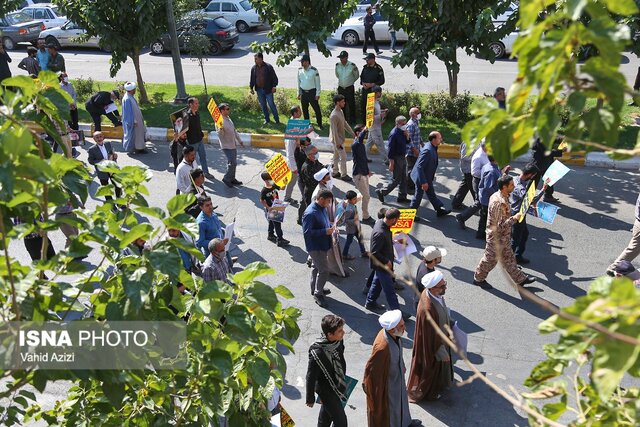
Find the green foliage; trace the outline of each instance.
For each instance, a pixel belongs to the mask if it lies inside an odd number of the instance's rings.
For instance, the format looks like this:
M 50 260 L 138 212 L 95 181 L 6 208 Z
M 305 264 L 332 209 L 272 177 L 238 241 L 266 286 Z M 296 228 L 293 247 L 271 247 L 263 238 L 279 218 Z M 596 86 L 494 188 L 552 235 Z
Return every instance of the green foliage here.
M 474 99 L 467 91 L 452 97 L 447 93 L 442 91 L 440 92 L 427 94 L 425 106 L 423 110 L 430 116 L 441 119 L 463 124 L 470 119 L 470 107 Z
M 111 173 L 123 192 L 122 197 L 95 208 L 85 209 L 78 204 L 87 200 L 91 179 L 84 164 L 72 158 L 53 153 L 48 144 L 26 128 L 25 120 L 35 121 L 60 140 L 55 127 L 64 125 L 58 111 L 67 111 L 70 98 L 59 86 L 55 73 L 42 72 L 37 80 L 21 76 L 5 80 L 9 88 L 0 97 L 4 108 L 0 110 L 0 166 L 3 171 L 0 188 L 0 288 L 0 314 L 3 322 L 14 320 L 51 320 L 84 309 L 77 304 L 77 300 L 90 300 L 95 320 L 180 320 L 188 314 L 187 341 L 183 344 L 188 360 L 186 370 L 83 370 L 13 370 L 0 372 L 5 380 L 0 396 L 3 402 L 0 415 L 3 425 L 26 425 L 37 422 L 53 425 L 218 425 L 220 416 L 226 416 L 232 426 L 263 426 L 270 418 L 265 405 L 275 386 L 282 387 L 286 366 L 277 345 L 289 348 L 300 332 L 296 322 L 301 311 L 282 302 L 293 297 L 283 285 L 273 289 L 258 281 L 258 277 L 275 272 L 263 263 L 253 263 L 230 278 L 232 285 L 217 281 L 208 283 L 183 271 L 177 248 L 186 249 L 202 258 L 196 249 L 179 240 L 163 237 L 167 227 L 176 227 L 187 233 L 194 228 L 193 220 L 183 209 L 194 201 L 192 194 L 172 197 L 164 209 L 149 206 L 146 199 L 151 172 L 145 168 L 108 163 L 100 169 Z M 19 262 L 9 250 L 25 233 L 36 231 L 46 237 L 48 231 L 60 228 L 60 222 L 50 214 L 69 202 L 75 207 L 71 221 L 80 230 L 67 249 L 59 250 L 52 259 L 30 263 Z M 54 408 L 45 410 L 37 405 L 35 396 L 23 388 L 31 386 L 42 392 L 49 382 L 68 380 L 72 385 L 67 394 L 60 396 Z M 139 256 L 126 255 L 122 250 L 139 237 L 151 246 Z M 97 265 L 75 262 L 74 258 L 87 255 L 92 249 L 101 255 Z M 139 223 L 137 215 L 153 216 L 160 224 Z M 97 197 L 115 193 L 112 185 L 98 188 Z M 178 293 L 176 286 L 179 282 L 191 290 L 191 295 Z M 19 216 L 25 223 L 16 227 L 11 220 Z M 113 203 L 123 206 L 122 210 L 112 211 Z M 92 284 L 98 284 L 100 291 L 94 293 Z
M 139 57 L 141 50 L 147 46 L 166 30 L 167 21 L 165 0 L 125 0 L 110 2 L 89 2 L 85 0 L 57 0 L 56 3 L 68 18 L 86 30 L 87 36 L 100 36 L 100 47 L 108 46 L 111 51 L 111 58 L 110 73 L 113 78 L 129 56 L 132 61 L 136 70 L 138 89 L 141 103 L 149 103 L 140 70 Z
M 468 123 L 463 130 L 463 139 L 475 146 L 484 137 L 491 146 L 499 164 L 507 164 L 510 159 L 526 153 L 534 136 L 539 136 L 547 147 L 551 147 L 564 122 L 563 134 L 578 147 L 592 143 L 614 146 L 618 143 L 625 93 L 631 91 L 619 70 L 621 53 L 630 42 L 630 32 L 628 27 L 615 21 L 611 14 L 629 16 L 639 13 L 633 0 L 611 1 L 584 0 L 576 2 L 559 2 L 552 9 L 544 9 L 553 2 L 520 2 L 519 18 L 520 35 L 514 45 L 513 54 L 518 57 L 518 77 L 508 92 L 507 111 L 499 110 L 496 102 L 489 101 L 474 104 L 474 113 L 478 118 Z M 600 53 L 580 64 L 579 51 L 587 44 Z M 602 105 L 586 110 L 587 103 L 599 101 Z M 581 19 L 588 14 L 589 20 Z
M 0 3 L 0 16 L 4 16 L 6 13 L 18 10 L 22 2 L 22 0 L 5 0 L 1 2 Z
M 326 57 L 330 56 L 330 52 L 325 42 L 330 36 L 353 12 L 358 0 L 317 0 L 312 2 L 301 0 L 250 0 L 252 4 L 264 22 L 268 22 L 271 28 L 267 36 L 268 41 L 263 43 L 253 42 L 251 47 L 255 52 L 278 53 L 277 64 L 282 66 L 291 63 L 303 52 L 309 53 L 309 44 L 315 44 L 318 51 Z
M 591 284 L 587 295 L 577 298 L 573 305 L 561 310 L 566 313 L 578 317 L 582 322 L 573 321 L 554 315 L 539 325 L 541 333 L 557 333 L 560 337 L 557 343 L 545 345 L 544 350 L 548 358 L 534 367 L 525 384 L 531 391 L 523 394 L 531 408 L 554 420 L 570 414 L 575 418 L 571 425 L 597 425 L 636 426 L 640 421 L 640 415 L 637 409 L 640 393 L 637 379 L 640 375 L 640 346 L 617 339 L 584 324 L 590 322 L 600 325 L 607 331 L 617 333 L 636 340 L 640 339 L 640 292 L 628 278 L 599 278 Z M 621 382 L 629 380 L 629 385 L 621 386 Z
M 77 94 L 78 99 L 81 101 L 85 101 L 89 99 L 94 93 L 100 90 L 99 83 L 94 88 L 94 81 L 91 77 L 85 78 L 80 77 L 72 81 Z
M 427 77 L 429 72 L 428 65 L 429 56 L 434 55 L 446 65 L 449 82 L 449 92 L 452 98 L 457 94 L 457 77 L 460 67 L 457 57 L 457 49 L 464 49 L 467 54 L 479 54 L 493 61 L 495 57 L 489 47 L 490 43 L 499 40 L 514 29 L 515 18 L 509 20 L 506 24 L 496 29 L 492 21 L 492 16 L 504 12 L 511 2 L 507 0 L 454 0 L 434 2 L 426 2 L 410 0 L 381 0 L 382 12 L 389 17 L 389 21 L 394 28 L 401 28 L 408 34 L 408 39 L 400 53 L 393 56 L 392 61 L 393 66 L 407 67 L 412 66 L 415 74 L 419 77 Z

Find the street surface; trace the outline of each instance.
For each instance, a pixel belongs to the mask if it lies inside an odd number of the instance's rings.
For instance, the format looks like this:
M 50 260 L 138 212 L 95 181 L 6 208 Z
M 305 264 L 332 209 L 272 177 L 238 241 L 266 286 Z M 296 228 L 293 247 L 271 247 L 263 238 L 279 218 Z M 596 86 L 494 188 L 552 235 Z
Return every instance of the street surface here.
M 218 146 L 207 146 L 209 165 L 218 180 L 205 184 L 224 222 L 236 221 L 237 237 L 233 240 L 232 251 L 242 267 L 254 261 L 265 261 L 276 269 L 277 275 L 260 279 L 271 285 L 286 284 L 297 298 L 286 302 L 302 309 L 303 314 L 299 322 L 302 334 L 294 344 L 296 354 L 285 354 L 288 366 L 282 402 L 299 427 L 315 426 L 319 407 L 306 408 L 304 381 L 310 344 L 320 335 L 320 320 L 325 314 L 333 313 L 346 318 L 345 343 L 348 375 L 361 380 L 374 338 L 379 330 L 377 315 L 364 309 L 364 296 L 361 291 L 369 272 L 367 260 L 361 258 L 345 263 L 352 276 L 344 279 L 330 278 L 327 309 L 318 308 L 310 295 L 308 281 L 309 274 L 301 229 L 295 222 L 295 209 L 289 211 L 283 225 L 284 237 L 291 241 L 289 248 L 278 248 L 267 239 L 267 225 L 259 200 L 262 167 L 275 151 L 249 148 L 239 150 L 238 178 L 246 184 L 238 189 L 229 189 L 220 182 L 227 164 Z M 440 266 L 448 283 L 446 301 L 460 327 L 469 334 L 469 358 L 488 378 L 507 391 L 510 386 L 524 392 L 523 382 L 535 364 L 543 359 L 542 345 L 555 341 L 556 337 L 539 335 L 537 325 L 550 314 L 522 298 L 508 283 L 499 266 L 487 277 L 494 289 L 488 292 L 471 285 L 473 270 L 482 255 L 484 244 L 474 238 L 477 217 L 470 218 L 466 232 L 459 229 L 452 215 L 438 219 L 426 200 L 417 214 L 426 220 L 415 225 L 411 233 L 419 251 L 430 244 L 446 248 L 448 253 Z M 633 221 L 639 173 L 575 167 L 557 186 L 556 196 L 562 201 L 555 224 L 549 225 L 529 216 L 530 238 L 526 256 L 532 260 L 525 271 L 539 279 L 529 289 L 558 306 L 565 306 L 584 293 L 591 281 L 600 275 L 628 242 Z M 409 405 L 413 418 L 421 419 L 426 426 L 525 426 L 528 419 L 480 381 L 476 380 L 470 384 L 452 388 L 440 401 Z M 120 152 L 118 164 L 147 166 L 152 172 L 149 205 L 163 207 L 173 195 L 176 187 L 167 144 L 149 145 L 150 154 L 132 157 Z M 441 159 L 437 176 L 436 191 L 448 208 L 460 175 L 457 160 Z M 359 383 L 351 397 L 347 411 L 350 426 L 366 426 L 366 400 Z M 49 385 L 38 401 L 50 407 L 65 392 L 66 384 Z M 404 341 L 404 359 L 409 370 L 415 322 L 413 318 L 407 322 L 407 336 Z M 398 268 L 399 274 L 413 276 L 421 259 L 415 253 Z M 380 156 L 374 156 L 372 188 L 387 178 Z M 464 381 L 471 376 L 470 369 L 458 360 L 455 365 L 455 381 Z M 411 290 L 399 291 L 402 309 L 412 313 Z M 14 242 L 10 252 L 24 262 L 29 261 L 22 242 Z M 354 186 L 337 180 L 335 194 L 340 198 Z M 57 231 L 51 235 L 55 249 L 63 248 L 63 235 Z M 370 211 L 375 213 L 382 205 L 372 196 Z M 367 249 L 371 227 L 363 226 Z M 330 155 L 322 152 L 320 162 L 329 163 Z M 99 185 L 96 179 L 89 190 L 93 195 Z M 94 253 L 86 261 L 96 263 L 98 255 Z M 81 148 L 80 160 L 86 161 L 86 150 Z M 88 209 L 100 202 L 90 198 Z M 121 152 L 121 144 L 116 141 L 113 148 Z M 395 197 L 389 196 L 389 206 L 394 206 Z M 382 295 L 379 303 L 387 304 Z M 294 199 L 301 197 L 296 189 Z
M 253 54 L 249 47 L 253 41 L 263 42 L 267 40 L 267 31 L 263 27 L 251 32 L 240 34 L 240 42 L 230 51 L 225 52 L 220 56 L 208 58 L 204 65 L 208 84 L 222 86 L 248 86 L 250 69 L 253 64 Z M 475 95 L 492 94 L 497 86 L 509 87 L 517 75 L 517 61 L 513 59 L 497 60 L 493 65 L 487 60 L 468 55 L 459 49 L 460 73 L 458 79 L 459 92 L 468 91 Z M 391 54 L 388 44 L 382 43 L 380 47 L 384 53 L 376 60 L 384 69 L 386 78 L 385 89 L 394 92 L 413 90 L 420 92 L 448 91 L 448 80 L 444 64 L 434 56 L 430 57 L 429 77 L 417 79 L 412 68 L 393 68 L 390 63 Z M 64 56 L 68 74 L 71 79 L 82 77 L 105 81 L 113 80 L 109 74 L 110 55 L 96 48 L 61 49 L 60 53 Z M 310 63 L 320 71 L 322 88 L 331 89 L 337 86 L 334 68 L 339 52 L 345 50 L 349 52 L 350 60 L 361 68 L 365 62 L 362 55 L 362 45 L 348 48 L 338 41 L 330 39 L 327 43 L 333 55 L 326 59 L 312 47 Z M 140 59 L 143 78 L 146 82 L 171 83 L 175 81 L 170 53 L 154 57 L 147 48 Z M 297 69 L 300 63 L 295 61 L 284 67 L 276 67 L 280 87 L 297 88 Z M 186 84 L 202 84 L 201 71 L 196 61 L 191 61 L 188 54 L 182 54 L 182 66 Z M 621 70 L 629 83 L 633 83 L 640 62 L 635 55 L 626 53 L 621 60 Z M 8 52 L 13 61 L 10 65 L 13 75 L 24 75 L 24 71 L 16 66 L 26 54 L 26 45 L 20 45 L 17 50 Z M 130 81 L 136 79 L 133 64 L 129 58 L 115 77 L 115 81 Z M 277 55 L 265 53 L 265 61 L 275 66 Z

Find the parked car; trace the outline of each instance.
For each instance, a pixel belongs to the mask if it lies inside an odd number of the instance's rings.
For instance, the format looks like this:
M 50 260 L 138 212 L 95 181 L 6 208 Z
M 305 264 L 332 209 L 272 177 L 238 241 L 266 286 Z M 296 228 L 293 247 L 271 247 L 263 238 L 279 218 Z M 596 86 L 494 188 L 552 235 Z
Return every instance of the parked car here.
M 2 42 L 6 50 L 11 50 L 15 49 L 18 43 L 32 43 L 36 41 L 41 30 L 45 28 L 43 23 L 39 21 L 34 21 L 26 14 L 19 12 L 15 12 L 6 15 L 6 16 L 0 19 L 0 33 L 2 37 Z
M 18 9 L 22 9 L 29 6 L 32 6 L 40 4 L 48 4 L 52 2 L 49 0 L 23 0 Z
M 89 47 L 100 48 L 99 44 L 100 38 L 99 36 L 93 36 L 86 40 L 81 37 L 86 34 L 86 30 L 80 27 L 71 21 L 67 21 L 64 25 L 48 29 L 41 32 L 39 36 L 40 38 L 44 38 L 47 44 L 54 44 L 59 49 L 62 47 Z M 105 48 L 102 50 L 108 51 L 111 49 Z
M 377 1 L 367 0 L 359 0 L 357 5 L 356 8 L 356 13 L 363 12 L 361 13 L 366 13 L 366 9 L 370 6 L 374 6 L 378 3 Z
M 363 42 L 364 38 L 364 22 L 363 24 L 364 14 L 358 16 L 354 16 L 346 20 L 336 31 L 332 33 L 332 38 L 341 41 L 348 46 L 355 46 Z M 390 42 L 390 36 L 388 19 L 378 11 L 374 15 L 376 19 L 376 23 L 373 27 L 375 34 L 376 41 L 381 42 Z M 407 41 L 409 36 L 401 29 L 396 31 L 396 38 L 398 42 Z
M 497 59 L 503 58 L 512 52 L 513 45 L 517 38 L 519 32 L 516 30 L 505 37 L 499 41 L 494 42 L 489 45 L 489 47 L 493 52 Z
M 212 0 L 204 10 L 205 15 L 212 18 L 221 16 L 232 24 L 236 26 L 237 30 L 242 33 L 248 32 L 252 28 L 260 26 L 263 23 L 257 13 L 248 0 Z
M 46 4 L 36 5 L 23 8 L 20 12 L 29 16 L 33 20 L 41 21 L 45 26 L 45 28 L 51 28 L 61 26 L 68 20 L 59 10 L 57 6 Z
M 232 48 L 239 40 L 239 35 L 235 27 L 228 21 L 222 17 L 218 17 L 213 19 L 209 18 L 196 19 L 189 22 L 188 25 L 181 25 L 177 30 L 178 38 L 178 42 L 180 50 L 186 50 L 186 42 L 189 36 L 198 33 L 206 34 L 211 42 L 211 47 L 210 54 L 214 56 Z M 171 49 L 170 38 L 168 33 L 163 33 L 157 41 L 153 42 L 150 47 L 152 54 L 159 55 Z

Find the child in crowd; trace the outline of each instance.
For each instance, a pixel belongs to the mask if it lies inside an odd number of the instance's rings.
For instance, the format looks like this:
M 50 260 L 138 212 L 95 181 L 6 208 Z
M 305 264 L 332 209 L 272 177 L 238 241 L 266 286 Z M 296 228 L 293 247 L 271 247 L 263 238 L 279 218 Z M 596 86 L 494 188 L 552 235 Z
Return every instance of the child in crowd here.
M 278 188 L 274 183 L 269 173 L 265 171 L 260 175 L 265 184 L 261 192 L 260 200 L 267 213 L 268 227 L 268 241 L 276 242 L 279 247 L 287 246 L 290 242 L 283 237 L 281 222 L 275 220 L 269 219 L 269 211 L 273 204 L 274 200 L 279 200 L 278 192 Z
M 360 224 L 357 207 L 357 193 L 352 190 L 348 190 L 345 195 L 346 201 L 342 202 L 344 211 L 342 220 L 344 221 L 346 234 L 346 242 L 343 251 L 343 258 L 346 260 L 352 260 L 356 258 L 348 254 L 349 249 L 354 239 L 357 239 L 362 257 L 367 257 L 368 255 L 362 240 L 360 229 Z

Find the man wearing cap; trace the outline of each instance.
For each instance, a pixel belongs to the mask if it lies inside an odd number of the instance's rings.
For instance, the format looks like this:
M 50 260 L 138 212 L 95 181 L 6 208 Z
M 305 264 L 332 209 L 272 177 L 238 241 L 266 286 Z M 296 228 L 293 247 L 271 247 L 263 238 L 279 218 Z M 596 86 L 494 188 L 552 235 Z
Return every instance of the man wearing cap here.
M 381 66 L 377 63 L 375 54 L 369 53 L 366 57 L 366 62 L 360 74 L 360 81 L 362 88 L 362 106 L 363 118 L 366 122 L 366 109 L 367 95 L 373 91 L 372 89 L 376 86 L 382 86 L 385 82 L 384 72 Z
M 416 403 L 424 399 L 429 400 L 438 400 L 442 392 L 453 383 L 453 368 L 451 351 L 426 317 L 431 317 L 438 325 L 441 331 L 448 335 L 445 326 L 453 326 L 444 298 L 446 291 L 447 284 L 441 272 L 436 270 L 424 276 L 421 282 L 425 288 L 421 295 L 417 310 L 411 368 L 408 379 L 408 391 L 409 399 L 412 403 Z
M 329 139 L 334 147 L 333 158 L 333 177 L 338 178 L 348 182 L 353 180 L 348 176 L 347 169 L 347 163 L 345 147 L 345 132 L 349 132 L 351 136 L 356 138 L 352 128 L 346 121 L 344 116 L 343 109 L 346 103 L 345 97 L 339 93 L 333 97 L 334 108 L 330 115 L 330 126 Z
M 292 172 L 292 179 L 286 187 L 284 201 L 295 207 L 299 207 L 296 200 L 292 199 L 293 190 L 297 183 L 302 195 L 302 187 L 299 182 L 298 184 L 300 168 L 307 156 L 300 152 L 303 141 L 306 143 L 306 137 L 302 137 L 294 138 L 285 138 L 285 152 L 288 165 Z M 291 115 L 290 120 L 298 120 L 302 114 L 299 106 L 295 105 L 290 110 Z M 301 166 L 297 166 L 299 162 Z
M 608 270 L 612 272 L 616 263 L 620 261 L 625 260 L 630 262 L 634 260 L 640 253 L 640 194 L 639 194 L 636 202 L 635 209 L 635 221 L 633 226 L 631 239 L 628 245 L 622 252 L 614 262 L 609 266 Z
M 348 60 L 348 53 L 344 50 L 337 56 L 340 60 L 335 66 L 335 74 L 338 79 L 338 93 L 344 96 L 346 100 L 345 111 L 345 116 L 352 125 L 356 123 L 355 92 L 354 83 L 359 79 L 359 72 L 356 65 Z
M 382 328 L 377 335 L 373 345 L 371 355 L 366 364 L 362 386 L 367 398 L 367 415 L 369 427 L 411 427 L 423 425 L 419 420 L 412 420 L 409 409 L 406 383 L 404 376 L 406 369 L 402 355 L 402 337 L 405 332 L 405 323 L 400 310 L 392 310 L 386 312 L 379 317 L 379 323 Z
M 484 289 L 489 289 L 493 287 L 485 280 L 489 273 L 497 264 L 500 259 L 506 272 L 519 287 L 535 282 L 535 278 L 528 276 L 519 269 L 511 245 L 511 238 L 512 226 L 523 215 L 519 212 L 511 216 L 509 201 L 509 195 L 514 189 L 513 178 L 505 173 L 497 181 L 498 191 L 492 194 L 489 200 L 485 252 L 474 273 L 473 284 Z
M 234 124 L 230 117 L 230 106 L 226 103 L 221 103 L 219 106 L 220 111 L 223 118 L 223 127 L 218 127 L 216 123 L 216 128 L 219 140 L 220 146 L 227 159 L 227 170 L 222 180 L 222 182 L 229 187 L 238 186 L 244 184 L 236 178 L 237 154 L 237 146 L 245 147 L 239 134 L 236 129 Z
M 101 116 L 105 115 L 110 119 L 114 126 L 121 126 L 122 124 L 117 114 L 117 109 L 107 112 L 107 109 L 111 109 L 116 99 L 121 99 L 118 90 L 113 90 L 112 92 L 100 91 L 93 95 L 85 104 L 86 111 L 90 114 L 94 122 L 94 131 L 101 131 Z
M 310 103 L 314 111 L 317 123 L 320 129 L 322 129 L 322 113 L 318 101 L 321 93 L 321 89 L 319 73 L 317 69 L 310 65 L 310 56 L 305 54 L 302 57 L 300 61 L 302 66 L 298 70 L 298 99 L 301 101 L 304 119 L 309 121 L 309 105 Z
M 364 35 L 363 54 L 367 55 L 368 44 L 369 40 L 371 41 L 375 50 L 378 55 L 382 54 L 378 47 L 377 42 L 375 36 L 375 32 L 373 28 L 376 22 L 376 18 L 373 14 L 373 6 L 368 6 L 366 10 L 366 14 L 363 19 L 364 29 Z
M 252 67 L 250 75 L 250 90 L 252 95 L 255 91 L 264 116 L 264 125 L 270 124 L 269 108 L 270 108 L 276 124 L 280 124 L 278 112 L 273 98 L 278 82 L 278 78 L 272 65 L 265 63 L 261 52 L 257 52 L 254 56 L 255 65 Z
M 55 44 L 49 43 L 47 47 L 50 56 L 49 59 L 48 66 L 48 70 L 58 73 L 61 72 L 66 72 L 65 61 L 62 55 L 59 54 L 57 48 Z
M 446 249 L 433 246 L 428 246 L 422 251 L 423 260 L 418 267 L 416 274 L 415 285 L 418 292 L 414 301 L 417 309 L 420 296 L 425 288 L 422 282 L 425 275 L 435 271 L 436 266 L 442 262 L 442 257 L 447 255 Z
M 324 289 L 329 273 L 329 252 L 332 247 L 332 236 L 336 231 L 336 226 L 330 223 L 326 209 L 330 206 L 333 201 L 333 195 L 329 189 L 323 189 L 318 192 L 315 199 L 306 209 L 302 218 L 303 235 L 305 243 L 305 247 L 312 261 L 312 267 L 310 281 L 311 292 L 316 303 L 321 307 L 326 307 L 325 295 L 330 292 Z
M 134 152 L 138 154 L 147 153 L 145 137 L 146 135 L 146 128 L 142 114 L 135 97 L 137 85 L 132 82 L 127 82 L 124 86 L 126 93 L 123 98 L 122 103 L 123 146 L 124 150 L 130 153 Z
M 434 187 L 435 175 L 439 163 L 438 152 L 438 146 L 444 141 L 439 131 L 434 131 L 429 134 L 428 138 L 429 142 L 426 143 L 420 152 L 417 160 L 411 174 L 411 178 L 415 184 L 415 192 L 409 208 L 417 210 L 420 206 L 424 194 L 425 192 L 435 211 L 436 211 L 437 217 L 441 217 L 450 213 L 452 211 L 445 208 L 444 205 L 436 195 Z M 415 222 L 421 219 L 416 215 Z

